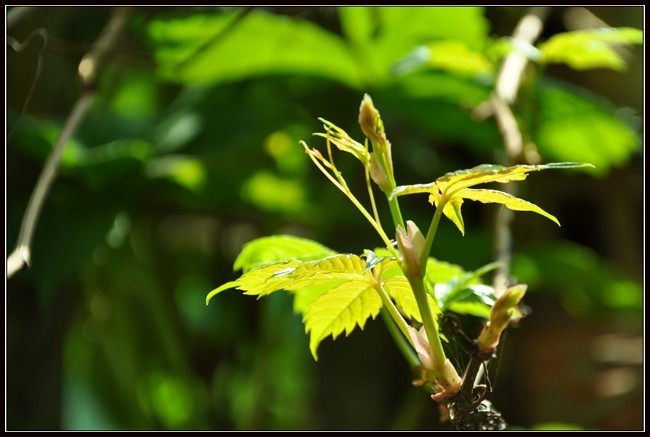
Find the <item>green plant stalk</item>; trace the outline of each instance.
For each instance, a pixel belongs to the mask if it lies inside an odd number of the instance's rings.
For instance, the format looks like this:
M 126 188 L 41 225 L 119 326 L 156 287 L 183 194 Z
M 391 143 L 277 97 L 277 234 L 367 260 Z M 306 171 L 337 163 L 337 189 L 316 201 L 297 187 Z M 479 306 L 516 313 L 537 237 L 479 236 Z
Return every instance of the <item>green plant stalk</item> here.
M 391 336 L 408 363 L 414 367 L 422 365 L 410 342 L 410 337 L 406 338 L 402 335 L 403 333 L 398 326 L 394 319 L 386 308 L 382 308 L 380 312 L 387 328 Z
M 401 212 L 398 202 L 397 198 L 390 199 L 387 193 L 387 198 L 389 202 L 390 211 L 395 227 L 400 226 L 404 229 L 406 228 Z
M 382 285 L 377 281 L 377 282 L 374 288 L 378 293 L 384 305 L 385 310 L 386 309 L 401 332 L 411 345 L 413 345 L 408 329 L 406 322 L 403 318 L 390 298 Z
M 374 219 L 360 203 L 353 194 L 330 174 L 321 164 L 315 156 L 311 153 L 305 142 L 301 142 L 311 160 L 324 175 L 341 191 L 342 191 L 369 222 L 377 232 L 389 251 L 395 256 L 398 253 L 388 238 L 380 224 L 375 221 Z
M 434 377 L 438 377 L 442 375 L 447 359 L 442 346 L 438 333 L 439 331 L 437 323 L 434 318 L 427 299 L 427 294 L 425 290 L 423 278 L 413 278 L 407 277 L 413 291 L 419 311 L 421 315 L 431 350 L 433 362 L 435 367 L 432 372 Z
M 426 334 L 429 341 L 434 362 L 442 371 L 447 359 L 442 346 L 439 335 L 439 329 L 428 302 L 424 283 L 424 279 L 426 272 L 428 258 L 437 229 L 446 201 L 441 201 L 435 212 L 426 236 L 424 245 L 420 256 L 421 276 L 417 278 L 407 277 L 413 291 L 423 322 Z M 434 370 L 434 377 L 440 375 L 436 375 Z
M 435 212 L 428 230 L 427 233 L 422 251 L 420 260 L 420 264 L 422 269 L 422 277 L 426 275 L 427 262 L 435 236 L 437 229 L 439 223 L 441 218 L 443 209 L 447 202 L 446 200 L 441 200 Z

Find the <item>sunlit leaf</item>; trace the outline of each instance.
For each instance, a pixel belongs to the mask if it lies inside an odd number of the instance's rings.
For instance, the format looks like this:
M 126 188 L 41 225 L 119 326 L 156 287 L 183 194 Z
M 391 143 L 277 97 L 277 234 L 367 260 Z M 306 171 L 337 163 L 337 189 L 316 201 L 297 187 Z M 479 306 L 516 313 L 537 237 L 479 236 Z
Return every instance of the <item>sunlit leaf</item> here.
M 337 286 L 346 281 L 344 280 L 340 281 L 335 281 L 324 283 L 311 285 L 294 291 L 293 308 L 294 312 L 302 314 L 304 316 L 307 310 L 315 300 L 332 288 Z
M 228 282 L 209 293 L 206 299 L 206 304 L 215 295 L 227 289 L 236 288 L 243 290 L 247 294 L 263 296 L 282 289 L 303 294 L 297 309 L 305 314 L 304 318 L 307 330 L 310 334 L 310 347 L 315 359 L 318 345 L 323 339 L 331 335 L 335 338 L 344 330 L 348 335 L 358 324 L 362 329 L 368 317 L 376 317 L 382 305 L 381 299 L 375 289 L 375 282 L 371 272 L 367 271 L 365 261 L 357 255 L 340 254 L 309 262 L 303 262 L 296 260 L 281 262 L 250 270 L 234 281 Z M 298 242 L 304 246 L 315 248 L 311 243 Z
M 391 198 L 409 194 L 428 193 L 439 197 L 444 195 L 449 196 L 454 194 L 460 190 L 481 184 L 495 182 L 504 183 L 524 180 L 530 172 L 548 169 L 575 168 L 592 167 L 591 164 L 564 162 L 562 163 L 553 163 L 541 165 L 520 165 L 508 167 L 499 165 L 487 164 L 480 165 L 470 169 L 456 171 L 448 173 L 438 178 L 435 182 L 427 184 L 419 184 L 400 186 L 396 187 L 391 194 Z
M 460 231 L 463 236 L 464 234 L 464 221 L 461 212 L 461 208 L 464 200 L 460 197 L 456 198 L 452 199 L 443 207 L 443 214 L 453 222 L 457 227 Z M 433 201 L 437 203 L 438 199 L 439 198 L 431 196 L 436 200 Z
M 455 278 L 457 278 L 465 274 L 465 270 L 461 266 L 443 261 L 430 257 L 427 261 L 427 268 L 425 277 L 425 281 L 429 286 L 432 291 L 434 284 L 447 282 Z
M 280 289 L 292 283 L 297 284 L 287 279 L 286 272 L 293 272 L 301 261 L 293 260 L 269 265 L 248 271 L 241 276 L 237 280 L 228 282 L 213 290 L 206 296 L 206 304 L 208 304 L 210 299 L 219 293 L 228 289 L 235 288 L 242 290 L 247 294 L 260 295 L 264 295 Z M 303 286 L 309 285 L 305 283 Z
M 526 211 L 535 212 L 548 218 L 559 225 L 559 222 L 556 217 L 548 213 L 536 205 L 501 191 L 485 189 L 466 189 L 457 194 L 465 199 L 477 201 L 484 203 L 497 203 L 502 204 L 509 209 L 519 211 Z
M 311 281 L 313 284 L 326 282 L 334 280 L 368 280 L 370 277 L 370 273 L 365 271 L 365 261 L 357 255 L 347 254 L 338 254 L 319 260 L 299 264 L 291 271 L 284 274 L 290 279 L 296 281 Z M 289 289 L 297 289 L 303 287 L 292 287 Z
M 325 119 L 319 118 L 319 120 L 323 122 L 326 133 L 315 133 L 314 135 L 325 138 L 335 145 L 340 150 L 351 154 L 354 156 L 366 166 L 370 161 L 370 154 L 366 147 L 353 139 L 342 129 Z
M 594 68 L 608 68 L 618 71 L 625 71 L 626 64 L 624 59 L 611 45 L 620 45 L 641 44 L 643 40 L 643 31 L 632 28 L 602 28 L 591 30 L 584 30 L 555 34 L 547 41 L 538 46 L 543 55 L 541 60 L 546 63 L 565 63 L 575 69 L 582 70 Z
M 593 167 L 593 165 L 588 163 L 564 162 L 559 162 L 540 165 L 519 165 L 507 167 L 499 165 L 485 164 L 470 169 L 451 172 L 437 179 L 437 183 L 443 195 L 450 196 L 463 189 L 482 184 L 493 182 L 504 183 L 525 180 L 529 172 L 539 171 L 549 169 L 567 169 Z
M 234 262 L 234 270 L 243 269 L 244 272 L 265 265 L 293 259 L 301 261 L 310 261 L 336 254 L 334 251 L 315 241 L 299 237 L 287 235 L 274 235 L 253 240 L 246 244 Z
M 421 193 L 430 193 L 429 201 L 437 207 L 444 201 L 443 212 L 459 229 L 464 235 L 464 226 L 461 213 L 462 199 L 480 201 L 484 203 L 499 203 L 513 210 L 536 212 L 560 224 L 555 217 L 533 204 L 505 193 L 493 190 L 472 190 L 467 188 L 477 185 L 494 182 L 501 183 L 524 180 L 530 172 L 548 169 L 575 168 L 594 167 L 590 164 L 562 162 L 542 165 L 520 165 L 508 167 L 497 165 L 482 165 L 469 169 L 449 173 L 439 178 L 433 183 L 401 186 L 394 189 L 390 197 Z
M 329 290 L 313 302 L 309 307 L 305 315 L 306 330 L 310 333 L 310 350 L 317 361 L 317 348 L 321 341 L 331 335 L 334 339 L 344 331 L 348 336 L 358 325 L 362 330 L 369 317 L 375 318 L 381 309 L 382 301 L 370 282 L 363 278 L 362 280 L 351 280 Z

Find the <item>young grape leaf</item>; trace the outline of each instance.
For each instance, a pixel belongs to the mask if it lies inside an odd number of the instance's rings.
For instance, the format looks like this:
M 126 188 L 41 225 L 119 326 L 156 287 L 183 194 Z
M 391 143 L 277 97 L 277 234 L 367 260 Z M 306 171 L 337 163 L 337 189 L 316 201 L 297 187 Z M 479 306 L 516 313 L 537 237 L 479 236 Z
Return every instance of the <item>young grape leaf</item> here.
M 365 146 L 351 138 L 345 131 L 334 124 L 322 118 L 318 119 L 325 124 L 324 125 L 325 133 L 315 133 L 314 135 L 328 139 L 332 143 L 340 150 L 351 154 L 354 156 L 366 167 L 370 162 L 370 154 Z
M 483 203 L 500 203 L 512 210 L 521 211 L 528 211 L 535 212 L 548 218 L 559 225 L 559 222 L 556 217 L 548 213 L 536 205 L 507 193 L 495 190 L 485 189 L 465 189 L 461 194 L 464 199 L 479 201 Z
M 228 282 L 213 290 L 206 296 L 206 306 L 211 298 L 223 291 L 233 288 L 237 288 L 244 291 L 246 294 L 259 295 L 261 296 L 283 288 L 288 283 L 293 281 L 287 280 L 286 275 L 281 274 L 293 271 L 301 262 L 294 259 L 290 261 L 277 263 L 251 270 L 245 273 L 236 280 Z
M 294 295 L 293 308 L 294 312 L 301 314 L 304 318 L 307 310 L 313 302 L 330 289 L 339 285 L 346 281 L 333 281 L 325 283 L 311 285 L 294 291 Z
M 329 290 L 313 302 L 309 307 L 304 318 L 306 329 L 310 334 L 310 349 L 315 360 L 317 360 L 317 348 L 321 341 L 330 335 L 335 338 L 344 331 L 348 336 L 357 325 L 362 329 L 369 317 L 375 318 L 381 309 L 382 303 L 381 299 L 368 278 L 364 276 L 363 279 L 351 280 L 345 282 L 336 287 Z
M 302 261 L 310 261 L 334 255 L 336 252 L 312 240 L 288 235 L 273 235 L 275 236 L 264 237 L 253 240 L 245 245 L 236 259 L 234 263 L 234 270 L 244 269 L 243 272 L 269 264 L 296 259 Z
M 331 335 L 334 339 L 344 330 L 348 336 L 357 325 L 362 328 L 369 317 L 375 318 L 382 305 L 381 299 L 374 288 L 376 283 L 371 272 L 366 269 L 366 263 L 361 257 L 354 255 L 335 255 L 322 260 L 301 264 L 292 272 L 286 275 L 294 280 L 311 280 L 311 286 L 324 283 L 340 282 L 336 287 L 331 287 L 312 302 L 306 310 L 304 320 L 306 327 L 306 331 L 310 333 L 310 349 L 315 359 L 317 359 L 317 348 L 321 341 Z
M 334 255 L 319 260 L 308 262 L 303 262 L 296 260 L 285 261 L 249 270 L 236 280 L 227 283 L 210 292 L 206 299 L 206 305 L 214 295 L 231 288 L 237 288 L 244 291 L 244 294 L 263 296 L 282 289 L 289 291 L 295 291 L 312 285 L 344 280 L 358 279 L 362 276 L 369 277 L 364 275 L 365 262 L 359 257 L 355 255 Z
M 369 316 L 375 318 L 383 304 L 375 288 L 376 282 L 372 272 L 366 269 L 366 263 L 359 255 L 339 254 L 305 263 L 296 259 L 267 265 L 249 270 L 236 280 L 228 282 L 209 293 L 206 299 L 206 305 L 212 297 L 226 289 L 237 288 L 246 293 L 260 297 L 282 289 L 295 292 L 301 297 L 296 309 L 304 314 L 305 330 L 310 333 L 310 348 L 315 359 L 317 359 L 317 347 L 322 340 L 330 335 L 335 338 L 344 330 L 347 336 L 357 325 L 363 328 Z M 374 261 L 376 267 L 389 259 Z
M 390 197 L 420 193 L 430 193 L 429 202 L 438 206 L 443 203 L 443 214 L 452 221 L 464 236 L 464 227 L 461 213 L 462 199 L 474 200 L 486 203 L 501 203 L 509 209 L 536 212 L 560 224 L 555 217 L 533 204 L 504 193 L 493 190 L 471 190 L 470 187 L 491 182 L 505 183 L 524 180 L 530 172 L 548 169 L 593 167 L 591 164 L 564 162 L 541 165 L 520 165 L 508 167 L 497 165 L 482 165 L 469 169 L 448 173 L 429 184 L 424 184 L 401 186 L 394 189 Z

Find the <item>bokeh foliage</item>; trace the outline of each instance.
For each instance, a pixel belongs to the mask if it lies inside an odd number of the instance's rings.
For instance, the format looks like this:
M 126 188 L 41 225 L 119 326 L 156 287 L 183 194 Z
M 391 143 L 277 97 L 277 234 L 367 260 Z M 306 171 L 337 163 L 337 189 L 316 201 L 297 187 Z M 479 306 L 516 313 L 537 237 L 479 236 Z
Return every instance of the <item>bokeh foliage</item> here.
M 98 93 L 88 114 L 63 153 L 59 174 L 47 198 L 34 236 L 32 266 L 6 281 L 7 429 L 422 429 L 439 427 L 430 399 L 410 386 L 410 373 L 380 322 L 369 322 L 364 333 L 322 344 L 317 365 L 312 361 L 301 321 L 288 294 L 277 293 L 261 301 L 228 292 L 206 307 L 205 292 L 235 277 L 232 265 L 243 244 L 257 237 L 281 233 L 309 237 L 341 252 L 356 252 L 379 243 L 371 230 L 311 166 L 298 141 L 318 142 L 319 117 L 325 117 L 360 139 L 356 112 L 364 92 L 370 93 L 381 112 L 392 146 L 399 184 L 430 182 L 446 172 L 502 160 L 502 140 L 494 120 L 476 121 L 471 110 L 488 98 L 512 29 L 525 8 L 271 7 L 160 7 L 132 9 L 129 25 L 98 78 Z M 494 395 L 510 423 L 526 427 L 549 422 L 604 429 L 641 427 L 640 366 L 619 360 L 599 361 L 587 346 L 604 334 L 639 338 L 642 327 L 642 260 L 641 55 L 637 45 L 597 47 L 601 64 L 589 63 L 590 52 L 570 51 L 597 70 L 575 72 L 548 53 L 562 53 L 588 37 L 561 38 L 570 8 L 553 8 L 548 18 L 539 49 L 535 51 L 515 108 L 528 141 L 535 145 L 543 161 L 587 161 L 597 166 L 591 174 L 546 173 L 525 184 L 526 197 L 558 217 L 564 227 L 524 214 L 516 215 L 513 275 L 529 285 L 531 313 L 506 341 Z M 110 8 L 38 7 L 7 32 L 21 42 L 35 28 L 47 29 L 47 45 L 34 41 L 20 54 L 7 49 L 6 250 L 13 249 L 24 209 L 39 173 L 80 90 L 75 68 L 110 16 Z M 462 238 L 452 226 L 441 226 L 432 255 L 470 270 L 492 261 L 492 224 L 497 208 L 468 208 L 465 212 L 467 235 Z M 643 8 L 591 9 L 615 27 L 641 28 Z M 550 344 L 555 357 L 553 372 L 564 384 L 541 387 L 543 363 L 523 360 Z M 363 188 L 363 175 L 353 161 L 339 163 L 351 187 Z M 427 223 L 432 211 L 420 202 L 403 202 L 417 223 Z M 604 379 L 604 370 L 629 369 L 625 381 Z M 575 348 L 560 328 L 573 332 L 585 347 Z M 613 386 L 614 395 L 600 395 L 603 384 Z M 563 410 L 556 398 L 573 400 Z M 43 69 L 35 79 L 39 55 Z M 635 42 L 627 29 L 621 36 Z

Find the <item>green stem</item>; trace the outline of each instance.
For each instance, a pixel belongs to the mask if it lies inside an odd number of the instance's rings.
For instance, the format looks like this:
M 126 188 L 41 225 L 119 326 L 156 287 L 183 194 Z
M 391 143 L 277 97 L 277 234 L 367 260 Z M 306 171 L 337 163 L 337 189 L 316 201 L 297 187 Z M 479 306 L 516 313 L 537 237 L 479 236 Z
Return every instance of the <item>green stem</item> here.
M 425 243 L 421 254 L 420 263 L 422 271 L 423 278 L 426 272 L 427 263 L 430 252 L 440 219 L 441 218 L 443 209 L 447 201 L 441 201 L 436 209 L 426 236 Z
M 399 312 L 396 307 L 392 300 L 391 300 L 383 286 L 378 282 L 377 282 L 374 288 L 375 288 L 379 295 L 382 300 L 384 307 L 388 312 L 395 324 L 399 329 L 403 335 L 408 341 L 411 346 L 413 345 L 408 329 L 408 325 Z
M 433 315 L 427 299 L 427 294 L 425 290 L 423 278 L 411 278 L 407 277 L 413 291 L 422 319 L 429 344 L 431 348 L 433 362 L 437 369 L 433 369 L 434 377 L 439 376 L 439 371 L 443 371 L 446 361 L 446 356 L 442 347 L 438 333 L 439 331 L 437 323 Z
M 347 187 L 343 185 L 334 177 L 328 172 L 310 150 L 306 144 L 301 141 L 301 143 L 310 158 L 321 172 L 341 191 L 342 191 L 355 206 L 369 222 L 377 232 L 382 239 L 387 248 L 395 258 L 398 258 L 398 252 L 394 247 L 382 228 L 360 203 Z M 339 174 L 335 167 L 331 170 L 337 174 Z
M 402 229 L 406 229 L 405 225 L 398 202 L 397 198 L 395 197 L 392 199 L 389 198 L 390 193 L 386 195 L 388 200 L 392 218 L 396 228 L 398 225 L 402 227 Z
M 411 344 L 407 341 L 398 327 L 397 323 L 391 317 L 390 312 L 385 308 L 381 308 L 381 314 L 384 320 L 386 326 L 391 336 L 399 349 L 407 361 L 411 366 L 419 366 L 421 365 L 420 361 Z

